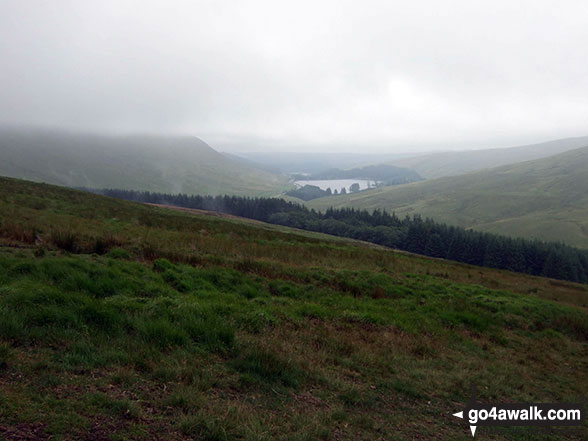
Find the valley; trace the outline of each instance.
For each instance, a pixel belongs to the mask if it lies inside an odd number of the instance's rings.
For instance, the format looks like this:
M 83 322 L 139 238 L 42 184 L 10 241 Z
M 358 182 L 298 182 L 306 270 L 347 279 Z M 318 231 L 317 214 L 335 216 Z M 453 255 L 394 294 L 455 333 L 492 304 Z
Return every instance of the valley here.
M 317 199 L 307 202 L 309 207 L 323 210 L 329 207 L 351 207 L 370 210 L 383 208 L 400 216 L 418 214 L 439 221 L 475 230 L 548 241 L 562 241 L 573 246 L 588 247 L 588 186 L 588 148 L 580 148 L 546 158 L 493 168 L 462 175 L 429 180 L 400 186 L 379 188 L 357 194 Z
M 0 433 L 2 441 L 588 441 L 588 83 L 588 10 L 586 2 L 440 1 L 207 1 L 165 0 L 40 1 L 2 0 L 0 8 Z

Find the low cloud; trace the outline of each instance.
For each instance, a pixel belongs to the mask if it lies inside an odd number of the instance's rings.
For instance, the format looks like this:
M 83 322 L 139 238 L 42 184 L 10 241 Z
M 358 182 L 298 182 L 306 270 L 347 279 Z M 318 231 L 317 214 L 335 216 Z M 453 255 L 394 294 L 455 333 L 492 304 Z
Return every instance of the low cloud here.
M 187 133 L 202 137 L 217 148 L 235 150 L 313 150 L 334 151 L 358 149 L 387 152 L 427 149 L 503 146 L 588 133 L 588 63 L 584 52 L 588 44 L 588 5 L 582 1 L 566 1 L 556 7 L 550 1 L 449 1 L 380 2 L 322 1 L 279 2 L 263 1 L 117 1 L 83 2 L 62 0 L 29 2 L 6 0 L 0 6 L 0 123 L 55 126 L 73 129 L 112 132 Z

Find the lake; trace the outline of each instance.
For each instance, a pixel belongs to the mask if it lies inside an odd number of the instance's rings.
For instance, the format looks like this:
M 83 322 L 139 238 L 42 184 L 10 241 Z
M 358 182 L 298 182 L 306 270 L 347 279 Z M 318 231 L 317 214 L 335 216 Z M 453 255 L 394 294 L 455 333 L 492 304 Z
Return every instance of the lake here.
M 334 180 L 298 180 L 293 183 L 298 187 L 302 187 L 306 185 L 314 185 L 326 191 L 329 187 L 334 192 L 335 188 L 340 194 L 342 188 L 345 188 L 348 193 L 349 189 L 352 184 L 357 183 L 359 184 L 361 190 L 372 188 L 376 186 L 376 181 L 363 179 L 338 179 Z

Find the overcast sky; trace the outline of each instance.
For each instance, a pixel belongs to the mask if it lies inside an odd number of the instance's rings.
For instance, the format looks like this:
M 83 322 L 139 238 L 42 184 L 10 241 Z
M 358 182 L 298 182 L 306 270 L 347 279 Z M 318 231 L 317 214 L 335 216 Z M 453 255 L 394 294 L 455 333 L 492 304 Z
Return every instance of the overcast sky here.
M 394 1 L 294 1 L 0 0 L 0 123 L 42 125 L 94 131 L 176 133 L 197 135 L 219 150 L 279 150 L 400 152 L 414 150 L 496 147 L 588 134 L 588 0 Z

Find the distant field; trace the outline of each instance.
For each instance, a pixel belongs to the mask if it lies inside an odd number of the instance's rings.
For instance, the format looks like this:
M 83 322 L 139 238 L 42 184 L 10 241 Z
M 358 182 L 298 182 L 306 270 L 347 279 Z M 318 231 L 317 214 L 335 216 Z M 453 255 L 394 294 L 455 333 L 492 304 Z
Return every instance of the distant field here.
M 437 221 L 499 234 L 551 241 L 562 241 L 577 247 L 588 248 L 588 148 L 581 148 L 547 158 L 452 177 L 448 177 L 400 186 L 382 188 L 349 195 L 316 199 L 306 203 L 310 207 L 323 210 L 329 207 L 353 207 L 371 210 L 378 208 L 393 211 L 400 216 L 418 214 L 429 217 Z
M 142 205 L 43 184 L 0 178 L 0 439 L 161 440 L 471 440 L 468 428 L 450 414 L 464 408 L 471 383 L 477 384 L 480 400 L 506 402 L 569 402 L 588 395 L 588 286 L 420 257 L 354 241 L 242 220 Z M 587 424 L 577 429 L 478 428 L 477 437 L 495 440 L 587 440 Z

